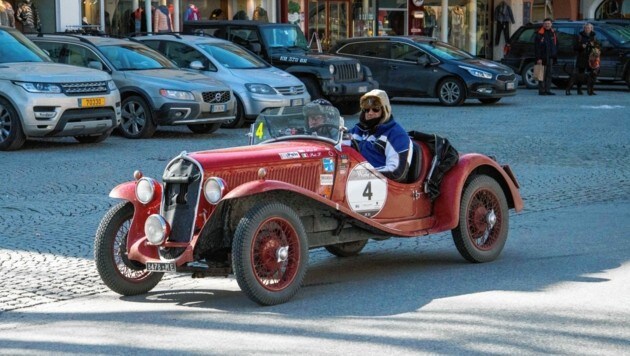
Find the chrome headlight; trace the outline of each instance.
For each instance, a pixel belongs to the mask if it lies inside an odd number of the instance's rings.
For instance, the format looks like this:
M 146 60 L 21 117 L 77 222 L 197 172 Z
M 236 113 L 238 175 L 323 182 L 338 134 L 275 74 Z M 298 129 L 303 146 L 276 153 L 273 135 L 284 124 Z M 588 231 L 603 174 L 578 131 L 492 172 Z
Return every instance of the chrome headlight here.
M 60 86 L 56 84 L 47 83 L 25 82 L 13 82 L 24 89 L 28 92 L 33 93 L 61 93 L 62 91 Z
M 492 74 L 488 72 L 474 68 L 469 67 L 460 65 L 459 67 L 469 72 L 469 74 L 473 75 L 473 76 L 482 78 L 487 79 L 492 79 Z
M 251 92 L 253 93 L 260 94 L 274 94 L 276 93 L 274 89 L 270 86 L 265 84 L 249 83 L 245 85 L 246 89 Z
M 361 71 L 361 65 L 360 63 L 356 63 L 356 69 L 359 74 Z
M 116 86 L 114 81 L 112 80 L 108 80 L 107 83 L 108 88 L 110 91 L 117 90 L 117 86 Z
M 203 193 L 204 191 L 204 196 L 208 202 L 214 205 L 218 203 L 223 197 L 226 188 L 226 184 L 221 178 L 215 177 L 211 177 L 204 182 L 204 186 Z
M 335 69 L 334 65 L 330 64 L 332 65 L 329 65 L 329 71 L 331 75 L 335 73 Z
M 164 97 L 176 100 L 186 100 L 190 101 L 194 100 L 194 96 L 191 92 L 178 90 L 162 89 L 160 89 L 160 95 L 164 96 Z
M 135 191 L 137 200 L 144 204 L 149 203 L 153 199 L 155 191 L 155 186 L 157 183 L 153 178 L 143 177 L 137 182 Z
M 159 245 L 163 243 L 169 232 L 169 226 L 163 217 L 157 214 L 151 214 L 147 219 L 145 223 L 144 229 L 145 235 L 150 244 L 155 245 Z

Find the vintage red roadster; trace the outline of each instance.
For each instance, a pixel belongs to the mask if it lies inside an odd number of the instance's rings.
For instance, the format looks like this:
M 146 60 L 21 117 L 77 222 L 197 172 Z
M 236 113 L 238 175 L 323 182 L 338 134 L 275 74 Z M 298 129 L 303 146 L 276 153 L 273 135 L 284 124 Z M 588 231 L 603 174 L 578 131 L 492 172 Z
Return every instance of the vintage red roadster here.
M 380 240 L 390 237 L 409 238 L 451 230 L 456 247 L 465 259 L 472 262 L 488 262 L 498 257 L 506 242 L 509 226 L 509 208 L 519 212 L 523 206 L 517 181 L 510 168 L 485 155 L 472 153 L 459 155 L 450 169 L 442 174 L 439 196 L 427 194 L 427 183 L 436 167 L 436 155 L 429 142 L 414 141 L 414 150 L 406 183 L 390 181 L 378 172 L 350 145 L 341 144 L 345 132 L 343 120 L 332 106 L 334 113 L 326 123 L 326 134 L 308 129 L 303 111 L 289 108 L 273 109 L 258 116 L 250 131 L 250 146 L 178 154 L 167 164 L 160 182 L 136 170 L 134 180 L 117 186 L 110 192 L 110 197 L 123 200 L 108 211 L 100 223 L 95 238 L 95 263 L 103 282 L 116 293 L 129 296 L 146 293 L 156 286 L 166 272 L 187 273 L 195 277 L 234 275 L 242 291 L 252 300 L 262 305 L 272 305 L 286 302 L 296 294 L 305 277 L 310 249 L 321 247 L 339 257 L 357 255 L 370 239 Z

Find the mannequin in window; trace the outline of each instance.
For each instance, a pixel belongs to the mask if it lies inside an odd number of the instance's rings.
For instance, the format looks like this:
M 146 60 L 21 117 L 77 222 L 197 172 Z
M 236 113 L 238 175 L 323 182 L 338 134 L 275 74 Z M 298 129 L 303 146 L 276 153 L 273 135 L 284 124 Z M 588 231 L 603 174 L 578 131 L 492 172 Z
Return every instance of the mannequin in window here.
M 196 21 L 200 19 L 199 14 L 199 10 L 196 6 L 195 4 L 189 4 L 188 8 L 187 9 L 184 14 L 184 19 L 187 21 Z
M 258 6 L 254 11 L 252 20 L 253 19 L 255 21 L 265 22 L 269 22 L 267 12 L 265 9 L 260 6 Z
M 219 8 L 217 8 L 213 10 L 209 17 L 210 20 L 225 20 L 227 19 L 225 14 L 223 10 Z
M 6 1 L 0 1 L 0 25 L 5 26 L 11 27 L 15 28 L 15 14 L 11 4 Z
M 37 8 L 34 3 L 30 0 L 23 0 L 25 1 L 19 4 L 15 15 L 17 20 L 22 24 L 23 32 L 26 33 L 35 33 L 41 31 L 41 25 L 39 15 Z
M 233 16 L 233 20 L 249 20 L 249 19 L 245 11 L 241 10 L 240 10 Z
M 154 23 L 153 21 L 154 32 L 173 32 L 173 27 L 172 18 L 169 10 L 166 5 L 161 5 L 155 10 L 154 17 Z
M 459 48 L 463 48 L 464 43 L 465 21 L 464 8 L 460 6 L 455 6 L 451 12 L 451 41 L 452 45 Z
M 499 45 L 500 41 L 500 37 L 503 32 L 505 42 L 509 41 L 509 25 L 510 23 L 514 24 L 515 22 L 512 11 L 511 7 L 504 2 L 506 1 L 502 1 L 495 9 L 494 16 L 496 23 L 495 41 L 495 45 Z
M 426 8 L 425 6 L 424 27 L 424 34 L 427 36 L 432 37 L 433 35 L 434 30 L 436 26 L 436 13 L 434 9 L 433 11 L 433 8 L 427 6 Z
M 136 33 L 147 32 L 147 23 L 144 8 L 139 7 L 131 13 L 130 18 L 131 22 L 131 26 L 130 31 Z

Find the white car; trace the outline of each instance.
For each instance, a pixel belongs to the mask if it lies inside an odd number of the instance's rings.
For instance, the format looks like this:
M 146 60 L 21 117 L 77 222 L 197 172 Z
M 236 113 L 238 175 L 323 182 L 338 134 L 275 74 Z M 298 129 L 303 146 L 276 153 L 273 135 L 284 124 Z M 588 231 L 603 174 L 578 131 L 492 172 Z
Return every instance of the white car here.
M 170 35 L 135 36 L 131 40 L 137 40 L 163 54 L 182 68 L 192 69 L 219 80 L 230 86 L 236 96 L 237 102 L 237 108 L 234 120 L 224 123 L 223 127 L 238 128 L 247 120 L 252 120 L 265 109 L 292 106 L 301 106 L 310 101 L 310 96 L 303 83 L 293 75 L 272 66 L 251 52 L 231 42 L 215 38 L 190 35 Z

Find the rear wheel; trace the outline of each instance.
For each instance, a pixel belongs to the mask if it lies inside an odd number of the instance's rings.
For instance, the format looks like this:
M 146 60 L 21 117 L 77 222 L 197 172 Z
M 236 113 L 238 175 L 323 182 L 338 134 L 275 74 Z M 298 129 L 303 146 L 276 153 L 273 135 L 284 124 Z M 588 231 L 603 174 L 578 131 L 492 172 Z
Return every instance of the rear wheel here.
M 502 99 L 500 98 L 482 98 L 484 99 L 479 99 L 480 102 L 484 104 L 493 104 L 498 102 Z
M 368 240 L 363 240 L 359 241 L 356 241 L 325 246 L 325 249 L 332 254 L 339 257 L 349 257 L 358 255 L 367 244 Z
M 466 93 L 464 85 L 458 79 L 454 78 L 445 78 L 438 86 L 438 98 L 443 105 L 448 106 L 456 106 L 461 105 L 464 101 L 466 97 Z
M 104 283 L 113 291 L 119 294 L 128 296 L 146 293 L 155 287 L 163 277 L 163 273 L 147 272 L 142 264 L 128 259 L 127 238 L 134 212 L 134 206 L 129 202 L 121 202 L 110 209 L 102 219 L 96 234 L 94 248 L 94 254 L 97 270 Z
M 534 89 L 538 87 L 538 82 L 534 77 L 534 67 L 535 63 L 534 62 L 530 62 L 524 66 L 522 71 L 521 73 L 523 82 L 528 89 Z
M 302 78 L 298 78 L 304 83 L 306 89 L 310 95 L 311 97 L 311 101 L 316 99 L 323 98 L 324 98 L 319 83 L 315 78 L 309 77 L 300 77 Z
M 122 121 L 119 127 L 121 134 L 125 137 L 135 139 L 152 137 L 156 130 L 156 126 L 153 121 L 151 111 L 145 100 L 138 96 L 131 96 L 124 99 L 122 103 Z
M 5 151 L 16 150 L 22 147 L 26 139 L 24 132 L 23 133 L 21 122 L 16 110 L 13 107 L 7 100 L 0 98 L 0 151 Z
M 242 126 L 246 119 L 245 114 L 244 107 L 241 101 L 238 97 L 235 97 L 236 102 L 235 103 L 236 108 L 235 113 L 235 118 L 231 120 L 222 123 L 220 127 L 227 128 L 238 128 Z
M 208 134 L 216 132 L 221 126 L 221 123 L 209 123 L 205 124 L 196 124 L 194 125 L 190 124 L 186 126 L 194 133 L 199 134 Z
M 470 177 L 465 187 L 462 196 L 459 214 L 459 225 L 451 232 L 455 244 L 462 257 L 473 263 L 488 262 L 496 259 L 501 252 L 507 239 L 509 224 L 509 213 L 506 198 L 500 185 L 491 177 L 484 175 Z

